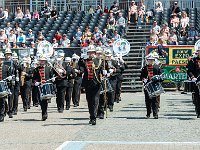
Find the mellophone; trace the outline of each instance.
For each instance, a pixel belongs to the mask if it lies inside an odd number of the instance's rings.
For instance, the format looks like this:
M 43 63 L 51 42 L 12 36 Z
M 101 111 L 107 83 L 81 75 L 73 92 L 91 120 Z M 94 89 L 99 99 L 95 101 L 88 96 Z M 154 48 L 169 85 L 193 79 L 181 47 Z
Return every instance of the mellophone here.
M 161 84 L 161 83 L 163 80 L 162 76 L 160 75 L 156 75 L 154 76 L 153 76 L 151 80 L 149 80 L 151 81 L 147 83 L 144 87 L 148 94 L 150 98 L 159 96 L 160 95 L 165 92 L 164 91 L 164 90 Z
M 2 98 L 8 96 L 10 94 L 12 94 L 9 88 L 6 80 L 9 78 L 5 78 L 5 79 L 0 81 L 0 98 Z

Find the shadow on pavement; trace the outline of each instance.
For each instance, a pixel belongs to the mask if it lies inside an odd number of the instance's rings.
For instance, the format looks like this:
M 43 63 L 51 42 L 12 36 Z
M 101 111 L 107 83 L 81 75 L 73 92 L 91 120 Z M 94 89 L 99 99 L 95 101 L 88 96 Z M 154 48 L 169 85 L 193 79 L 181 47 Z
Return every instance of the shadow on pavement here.
M 41 126 L 77 126 L 90 125 L 87 123 L 73 123 L 71 124 L 45 124 Z
M 187 120 L 197 120 L 194 118 L 186 118 L 174 117 L 168 117 L 165 119 L 173 119 L 184 120 L 182 121 Z
M 135 112 L 140 111 L 145 111 L 143 110 L 132 110 L 128 109 L 130 110 L 119 110 L 123 112 L 132 111 L 137 111 Z
M 26 121 L 24 122 L 28 121 L 26 122 L 31 121 L 41 121 L 41 118 L 40 120 L 38 119 L 17 119 L 12 121 Z
M 60 118 L 60 119 L 73 120 L 89 120 L 89 118 Z
M 112 117 L 115 118 L 128 119 L 137 119 L 135 120 L 140 119 L 146 119 L 146 117 Z
M 184 116 L 182 117 L 187 116 L 196 116 L 196 114 L 164 114 L 164 116 Z

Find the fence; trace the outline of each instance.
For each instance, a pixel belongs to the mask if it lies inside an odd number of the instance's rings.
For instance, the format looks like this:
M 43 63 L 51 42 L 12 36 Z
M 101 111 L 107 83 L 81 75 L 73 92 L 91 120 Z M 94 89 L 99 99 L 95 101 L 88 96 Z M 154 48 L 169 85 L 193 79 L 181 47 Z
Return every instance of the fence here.
M 132 0 L 48 0 L 48 1 L 52 8 L 53 5 L 57 6 L 57 10 L 60 11 L 86 11 L 90 8 L 88 7 L 91 6 L 94 8 L 95 8 L 99 5 L 103 8 L 105 7 L 103 6 L 108 6 L 109 9 L 113 4 L 114 1 L 117 1 L 119 5 L 120 9 L 124 10 L 128 10 L 129 7 Z M 3 7 L 8 9 L 11 12 L 15 12 L 16 8 L 20 6 L 24 13 L 26 9 L 30 9 L 31 12 L 35 10 L 41 10 L 41 9 L 44 5 L 45 0 L 25 0 L 27 1 L 19 0 L 0 0 L 0 5 L 3 5 Z M 170 7 L 174 1 L 175 0 L 143 0 L 144 2 L 146 6 L 147 9 L 154 9 L 155 7 L 156 2 L 161 1 L 163 5 L 164 8 L 170 8 Z M 198 0 L 176 0 L 179 2 L 179 6 L 182 8 L 199 8 L 200 10 L 200 1 Z M 137 5 L 142 1 L 142 0 L 135 0 Z

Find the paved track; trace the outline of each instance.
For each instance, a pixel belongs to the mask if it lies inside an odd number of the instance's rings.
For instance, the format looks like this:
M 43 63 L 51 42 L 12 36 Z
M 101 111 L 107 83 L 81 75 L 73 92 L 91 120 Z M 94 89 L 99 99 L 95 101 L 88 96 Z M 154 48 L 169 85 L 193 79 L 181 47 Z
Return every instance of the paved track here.
M 119 150 L 127 149 L 125 150 L 166 150 L 184 150 L 189 149 L 196 150 L 200 150 L 200 134 L 199 119 L 197 119 L 194 111 L 194 107 L 191 100 L 191 95 L 182 95 L 177 92 L 166 93 L 161 96 L 161 107 L 158 120 L 145 118 L 146 112 L 143 93 L 126 93 L 122 94 L 122 102 L 116 104 L 112 113 L 108 112 L 108 118 L 103 120 L 98 120 L 96 126 L 92 126 L 88 125 L 88 115 L 87 104 L 85 100 L 85 95 L 81 95 L 81 104 L 79 108 L 73 108 L 69 111 L 65 111 L 61 114 L 57 112 L 55 101 L 54 99 L 48 108 L 49 116 L 47 122 L 40 121 L 41 119 L 40 108 L 33 107 L 27 112 L 23 112 L 21 102 L 19 106 L 20 109 L 18 115 L 11 119 L 6 118 L 4 123 L 0 123 L 0 135 L 1 139 L 0 142 L 1 146 L 0 149 L 4 150 L 8 149 L 11 150 L 15 149 L 24 150 L 53 150 L 60 146 L 60 148 L 72 150 L 77 150 L 81 149 L 86 150 Z

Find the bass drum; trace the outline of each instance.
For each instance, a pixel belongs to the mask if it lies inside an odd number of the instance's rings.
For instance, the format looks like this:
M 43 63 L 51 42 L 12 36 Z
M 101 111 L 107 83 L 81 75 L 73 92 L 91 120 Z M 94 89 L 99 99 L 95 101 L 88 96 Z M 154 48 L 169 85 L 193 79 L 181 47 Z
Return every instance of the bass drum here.
M 6 81 L 0 81 L 0 98 L 2 98 L 8 96 L 9 93 L 10 95 L 10 89 L 9 89 Z

